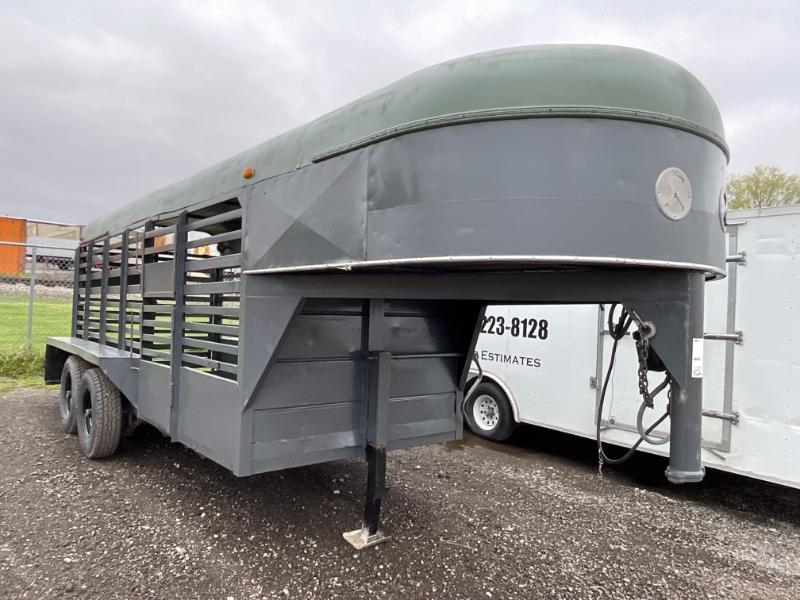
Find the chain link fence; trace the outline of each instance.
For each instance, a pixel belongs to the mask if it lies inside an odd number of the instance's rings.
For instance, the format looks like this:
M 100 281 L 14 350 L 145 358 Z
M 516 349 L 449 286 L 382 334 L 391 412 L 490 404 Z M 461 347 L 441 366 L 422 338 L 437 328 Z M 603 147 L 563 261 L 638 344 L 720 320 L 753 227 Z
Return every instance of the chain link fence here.
M 63 336 L 70 335 L 72 298 L 74 282 L 74 249 L 65 246 L 21 243 L 0 241 L 0 357 L 21 353 L 40 354 L 44 351 L 45 341 L 48 336 Z

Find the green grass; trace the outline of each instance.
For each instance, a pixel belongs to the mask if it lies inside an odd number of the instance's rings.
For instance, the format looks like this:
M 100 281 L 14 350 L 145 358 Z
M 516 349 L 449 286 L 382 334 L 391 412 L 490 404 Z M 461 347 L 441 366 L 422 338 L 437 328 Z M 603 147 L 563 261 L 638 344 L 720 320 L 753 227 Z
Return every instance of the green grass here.
M 46 299 L 37 298 L 34 303 L 31 347 L 43 350 L 46 338 L 50 336 L 67 336 L 70 332 L 72 303 L 70 299 Z M 0 296 L 0 350 L 15 350 L 25 347 L 27 331 L 28 298 L 24 295 L 15 295 L 11 296 Z
M 33 311 L 31 347 L 26 347 L 28 312 L 28 298 L 25 294 L 24 295 L 0 296 L 0 391 L 23 386 L 42 384 L 45 339 L 50 336 L 65 336 L 70 334 L 71 312 L 71 299 L 48 299 L 36 298 Z
M 43 385 L 43 373 L 44 351 L 40 349 L 23 349 L 0 349 L 0 391 L 6 391 L 10 389 L 35 385 Z

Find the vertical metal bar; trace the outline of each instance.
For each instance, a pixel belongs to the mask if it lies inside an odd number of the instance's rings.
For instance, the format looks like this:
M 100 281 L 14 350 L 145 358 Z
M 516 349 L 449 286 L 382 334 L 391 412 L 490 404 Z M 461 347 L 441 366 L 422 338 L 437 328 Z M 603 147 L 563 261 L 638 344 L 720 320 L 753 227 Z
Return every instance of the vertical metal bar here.
M 92 286 L 92 275 L 94 247 L 94 242 L 87 244 L 86 255 L 86 261 L 84 269 L 85 282 L 84 287 L 84 299 L 83 336 L 84 340 L 89 338 L 89 326 Z
M 36 246 L 31 246 L 31 268 L 29 282 L 29 292 L 28 303 L 27 322 L 26 345 L 29 350 L 32 345 L 33 310 L 34 306 L 36 278 L 37 258 L 37 250 Z
M 388 441 L 388 408 L 390 395 L 391 353 L 385 350 L 386 345 L 385 300 L 370 300 L 368 322 L 368 358 L 367 365 L 369 381 L 367 397 L 367 429 L 366 433 L 367 485 L 363 521 L 360 535 L 363 542 L 373 543 L 383 538 L 379 534 L 380 512 L 382 499 L 385 494 L 386 448 Z
M 732 262 L 727 264 L 727 298 L 726 333 L 734 333 L 736 328 L 737 275 L 739 267 L 739 262 Z M 736 344 L 727 342 L 725 348 L 723 412 L 729 414 L 733 414 L 733 396 L 735 348 Z M 725 452 L 731 452 L 732 423 L 725 419 L 722 424 L 722 435 L 720 449 Z M 730 226 L 728 232 L 728 255 L 734 255 L 738 253 L 738 226 Z
M 382 498 L 386 491 L 385 481 L 386 463 L 386 447 L 379 448 L 369 445 L 367 449 L 367 461 L 368 465 L 367 482 L 367 495 L 365 503 L 362 536 L 368 538 L 378 534 Z
M 388 441 L 388 405 L 390 392 L 389 387 L 391 372 L 391 353 L 385 350 L 386 345 L 385 336 L 385 300 L 369 300 L 368 346 L 368 367 L 369 385 L 367 397 L 367 444 L 380 448 L 384 448 Z
M 100 344 L 105 344 L 106 340 L 106 325 L 107 307 L 108 285 L 109 258 L 110 254 L 110 238 L 106 237 L 103 243 L 102 255 L 101 294 L 100 302 L 99 331 L 98 340 Z
M 599 303 L 597 314 L 596 343 L 595 386 L 595 403 L 593 411 L 593 417 L 596 425 L 596 419 L 602 417 L 598 415 L 598 409 L 601 397 L 604 374 L 604 353 L 605 341 L 604 337 L 605 323 L 605 306 Z
M 171 360 L 171 404 L 169 432 L 172 439 L 177 439 L 180 401 L 180 373 L 182 362 L 182 346 L 185 300 L 184 296 L 186 275 L 185 274 L 187 233 L 186 229 L 188 220 L 187 213 L 183 212 L 179 217 L 175 227 L 174 240 L 174 303 L 172 315 Z
M 122 235 L 120 261 L 119 293 L 118 314 L 118 324 L 117 345 L 118 349 L 124 351 L 125 347 L 125 336 L 127 305 L 128 275 L 129 239 L 129 230 L 126 229 Z
M 153 244 L 155 238 L 152 237 L 148 238 L 147 234 L 155 229 L 155 224 L 149 220 L 145 222 L 142 234 L 140 252 L 141 252 L 140 281 L 141 298 L 138 330 L 139 334 L 140 354 L 141 360 L 151 360 L 152 358 L 145 355 L 145 346 L 149 346 L 151 342 L 147 342 L 142 338 L 146 334 L 150 334 L 154 333 L 154 329 L 143 325 L 145 306 L 153 305 L 157 303 L 155 299 L 145 297 L 145 276 L 146 264 L 157 261 L 157 255 L 153 254 L 149 255 L 145 253 L 147 248 Z
M 686 276 L 688 292 L 684 309 L 684 377 L 673 379 L 671 387 L 670 414 L 670 459 L 666 474 L 668 480 L 674 483 L 696 482 L 703 480 L 704 470 L 701 459 L 702 395 L 702 377 L 697 377 L 692 371 L 694 340 L 700 340 L 698 344 L 703 344 L 704 294 L 704 275 L 700 273 L 691 273 Z
M 73 267 L 74 272 L 73 283 L 72 315 L 71 318 L 71 337 L 77 337 L 77 321 L 80 298 L 80 261 L 81 245 L 79 244 L 75 252 Z

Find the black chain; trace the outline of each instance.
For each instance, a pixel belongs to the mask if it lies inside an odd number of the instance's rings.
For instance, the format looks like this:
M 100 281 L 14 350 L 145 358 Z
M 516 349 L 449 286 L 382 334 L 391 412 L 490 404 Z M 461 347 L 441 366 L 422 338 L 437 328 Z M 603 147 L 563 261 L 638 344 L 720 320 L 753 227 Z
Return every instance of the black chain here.
M 649 391 L 648 372 L 647 364 L 649 352 L 649 341 L 639 336 L 636 342 L 636 347 L 638 359 L 638 382 L 639 392 L 648 407 L 652 408 L 654 404 L 653 398 Z

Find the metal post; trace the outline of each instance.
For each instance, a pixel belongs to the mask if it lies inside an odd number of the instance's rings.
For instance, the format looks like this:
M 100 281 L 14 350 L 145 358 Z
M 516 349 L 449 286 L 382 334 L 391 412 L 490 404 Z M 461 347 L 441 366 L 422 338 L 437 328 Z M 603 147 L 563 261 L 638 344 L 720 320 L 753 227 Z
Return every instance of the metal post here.
M 118 349 L 124 351 L 125 347 L 126 328 L 127 322 L 126 316 L 127 311 L 128 277 L 129 243 L 129 230 L 126 229 L 122 234 L 121 245 L 119 287 L 118 320 L 118 326 L 117 345 Z
M 110 246 L 110 237 L 106 237 L 103 243 L 102 252 L 102 263 L 100 300 L 98 332 L 98 343 L 102 345 L 106 343 L 107 298 L 108 294 L 108 278 L 109 268 Z
M 704 468 L 701 461 L 702 415 L 702 359 L 704 296 L 704 276 L 701 272 L 688 275 L 688 302 L 686 306 L 684 333 L 685 337 L 684 376 L 673 379 L 671 387 L 670 416 L 670 461 L 665 475 L 671 483 L 685 483 L 702 481 L 704 474 Z
M 182 362 L 182 349 L 184 330 L 185 294 L 187 241 L 188 236 L 186 228 L 188 220 L 187 213 L 183 212 L 179 216 L 175 226 L 174 239 L 174 304 L 172 312 L 172 331 L 170 348 L 171 354 L 170 360 L 171 376 L 171 402 L 169 432 L 172 439 L 177 441 L 180 399 L 180 370 Z
M 32 346 L 32 338 L 33 312 L 35 296 L 37 257 L 37 250 L 36 246 L 31 246 L 31 267 L 29 283 L 28 311 L 27 316 L 27 322 L 26 345 L 29 350 Z
M 391 353 L 385 350 L 385 302 L 381 300 L 370 300 L 368 304 L 369 315 L 367 321 L 367 353 L 369 378 L 366 396 L 366 432 L 367 486 L 363 521 L 361 529 L 343 533 L 344 539 L 359 550 L 385 541 L 390 538 L 379 530 L 380 513 L 382 498 L 388 492 L 385 484 L 386 462 L 386 448 L 388 441 L 388 406 L 390 395 Z
M 71 323 L 71 337 L 77 337 L 77 323 L 80 299 L 80 264 L 81 246 L 80 244 L 76 247 L 73 268 L 73 293 Z

